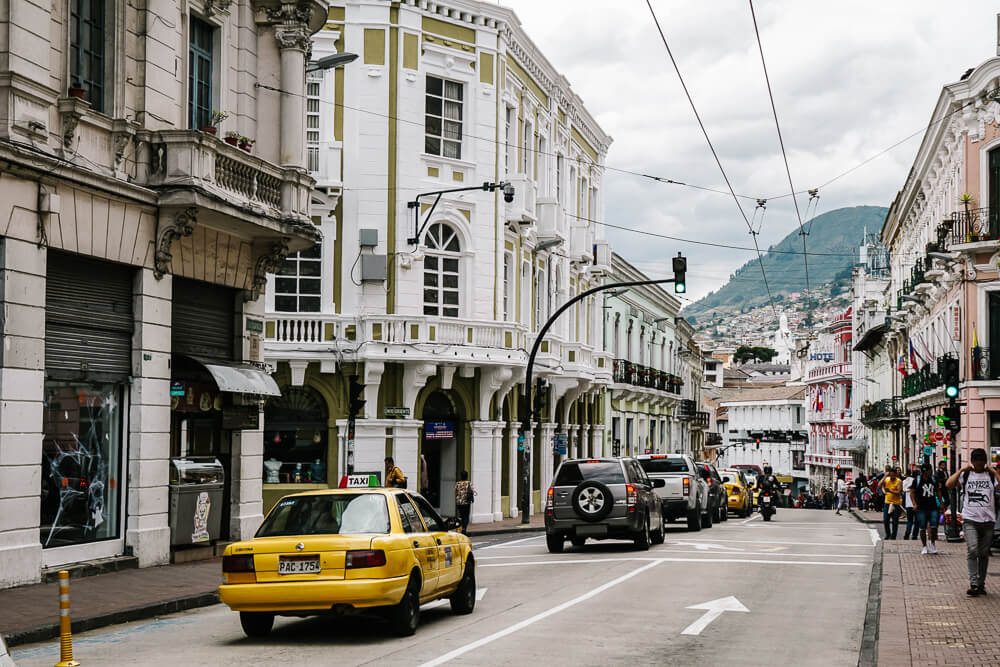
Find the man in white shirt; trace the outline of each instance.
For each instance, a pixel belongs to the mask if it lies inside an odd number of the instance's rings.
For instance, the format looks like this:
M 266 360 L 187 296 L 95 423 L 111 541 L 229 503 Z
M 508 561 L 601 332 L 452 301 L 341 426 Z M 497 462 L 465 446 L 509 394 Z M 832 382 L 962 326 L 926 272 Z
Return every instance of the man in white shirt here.
M 847 485 L 843 473 L 838 473 L 838 478 L 836 482 L 837 504 L 835 515 L 841 515 L 841 509 L 847 506 Z
M 959 486 L 963 495 L 963 504 L 961 513 L 966 541 L 970 587 L 966 594 L 971 597 L 986 594 L 984 586 L 996 518 L 995 504 L 995 492 L 1000 480 L 1000 474 L 994 468 L 987 466 L 988 457 L 984 449 L 978 448 L 971 452 L 971 463 L 949 477 L 945 485 L 950 489 Z
M 904 503 L 907 519 L 906 527 L 903 540 L 917 539 L 919 529 L 916 525 L 916 509 L 914 505 L 910 491 L 915 485 L 917 477 L 915 470 L 913 473 L 905 478 L 903 482 L 903 491 Z

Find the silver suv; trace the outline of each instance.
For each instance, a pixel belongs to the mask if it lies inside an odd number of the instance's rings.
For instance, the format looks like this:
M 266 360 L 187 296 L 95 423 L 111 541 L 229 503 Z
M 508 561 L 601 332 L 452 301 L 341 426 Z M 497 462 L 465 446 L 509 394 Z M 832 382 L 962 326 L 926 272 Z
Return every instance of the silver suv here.
M 582 546 L 587 539 L 632 539 L 637 548 L 645 550 L 652 544 L 663 544 L 665 533 L 661 504 L 653 489 L 664 486 L 664 480 L 657 479 L 651 480 L 634 458 L 602 458 L 598 459 L 576 459 L 564 461 L 556 472 L 553 484 L 548 491 L 545 513 L 546 534 L 548 550 L 553 553 L 561 553 L 567 538 L 575 546 Z

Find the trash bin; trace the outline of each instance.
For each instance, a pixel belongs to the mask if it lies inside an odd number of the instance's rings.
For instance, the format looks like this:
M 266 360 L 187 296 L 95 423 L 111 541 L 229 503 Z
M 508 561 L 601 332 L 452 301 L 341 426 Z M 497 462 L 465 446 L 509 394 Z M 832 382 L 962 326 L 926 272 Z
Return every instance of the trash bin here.
M 218 539 L 224 500 L 224 470 L 222 465 L 215 457 L 188 457 L 172 459 L 169 488 L 170 500 L 169 516 L 172 545 L 183 545 L 205 543 Z

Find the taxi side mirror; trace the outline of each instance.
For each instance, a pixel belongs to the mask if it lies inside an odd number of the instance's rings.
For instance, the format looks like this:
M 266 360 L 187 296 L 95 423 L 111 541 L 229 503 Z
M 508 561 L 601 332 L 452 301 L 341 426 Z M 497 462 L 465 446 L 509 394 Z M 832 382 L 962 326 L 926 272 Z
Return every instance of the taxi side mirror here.
M 722 482 L 724 483 L 728 483 L 731 481 L 729 476 L 725 476 L 722 478 Z
M 451 517 L 445 520 L 448 531 L 460 529 L 461 523 L 459 519 L 455 517 Z

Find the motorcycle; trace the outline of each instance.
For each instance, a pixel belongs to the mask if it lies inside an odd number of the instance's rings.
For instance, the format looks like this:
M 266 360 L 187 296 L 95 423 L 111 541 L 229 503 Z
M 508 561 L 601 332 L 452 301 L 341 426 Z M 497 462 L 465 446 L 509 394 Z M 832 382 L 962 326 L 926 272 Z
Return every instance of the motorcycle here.
M 774 506 L 774 500 L 770 491 L 761 491 L 759 496 L 760 510 L 764 521 L 770 521 L 771 516 L 775 514 L 776 510 Z

